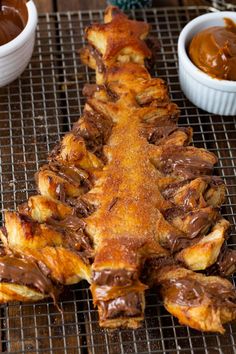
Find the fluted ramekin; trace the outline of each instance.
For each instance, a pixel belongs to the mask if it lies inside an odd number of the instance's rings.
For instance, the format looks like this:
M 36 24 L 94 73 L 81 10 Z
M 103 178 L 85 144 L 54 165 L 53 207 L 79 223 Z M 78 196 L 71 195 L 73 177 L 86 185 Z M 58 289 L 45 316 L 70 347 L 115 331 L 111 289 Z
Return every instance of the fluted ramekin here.
M 29 62 L 32 55 L 34 46 L 35 38 L 35 34 L 37 23 L 37 11 L 35 6 L 32 0 L 31 0 L 26 4 L 28 12 L 28 19 L 26 24 L 24 28 L 20 34 L 15 38 L 11 41 L 1 46 L 0 47 L 0 87 L 4 86 L 10 83 L 20 76 L 25 69 Z
M 236 22 L 236 12 L 216 12 L 205 14 L 194 19 L 186 25 L 180 34 L 178 42 L 179 75 L 180 84 L 183 91 L 187 98 L 198 107 L 208 112 L 216 114 L 227 115 L 236 115 L 236 81 L 223 80 L 211 77 L 195 66 L 190 59 L 188 55 L 188 47 L 194 35 L 204 29 L 214 26 L 224 26 L 224 18 L 229 18 Z

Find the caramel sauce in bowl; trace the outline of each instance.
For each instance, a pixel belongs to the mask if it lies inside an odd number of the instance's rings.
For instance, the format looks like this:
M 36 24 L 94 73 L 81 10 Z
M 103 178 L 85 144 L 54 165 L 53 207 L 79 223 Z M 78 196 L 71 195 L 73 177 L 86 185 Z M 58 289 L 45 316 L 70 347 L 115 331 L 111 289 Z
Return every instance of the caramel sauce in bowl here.
M 179 77 L 180 83 L 182 90 L 188 99 L 199 108 L 211 113 L 225 115 L 236 115 L 236 92 L 235 69 L 235 34 L 236 12 L 218 12 L 208 13 L 198 17 L 188 23 L 181 32 L 178 41 Z M 191 41 L 195 44 L 191 48 L 191 54 L 189 51 Z M 227 19 L 227 27 L 225 24 L 225 19 Z
M 0 16 L 0 87 L 4 86 L 15 80 L 25 69 L 28 64 L 32 54 L 34 46 L 37 21 L 37 10 L 32 0 L 28 1 L 24 0 L 1 0 L 0 3 L 1 7 Z
M 236 22 L 235 22 L 228 18 L 224 18 L 225 26 L 214 26 L 203 30 L 196 34 L 191 41 L 188 50 L 190 58 L 195 65 L 210 76 L 220 79 L 236 81 Z

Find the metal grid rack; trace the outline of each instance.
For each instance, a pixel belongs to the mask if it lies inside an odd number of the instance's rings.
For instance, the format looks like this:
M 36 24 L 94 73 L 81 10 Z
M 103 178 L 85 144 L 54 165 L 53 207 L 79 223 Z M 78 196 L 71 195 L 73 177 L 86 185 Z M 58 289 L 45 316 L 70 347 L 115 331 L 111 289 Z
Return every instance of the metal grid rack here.
M 236 4 L 235 0 L 228 1 L 222 0 L 207 0 L 210 5 L 211 3 L 211 5 L 219 10 L 223 10 L 221 11 L 228 10 L 235 10 L 236 6 Z
M 94 73 L 81 65 L 76 51 L 84 45 L 83 30 L 89 23 L 102 20 L 102 11 L 48 14 L 40 16 L 38 25 L 35 50 L 30 64 L 22 76 L 10 86 L 0 89 L 0 201 L 2 209 L 13 209 L 35 192 L 34 173 L 46 160 L 47 154 L 65 132 L 71 128 L 73 122 L 77 120 L 83 106 L 82 88 L 85 82 L 94 80 Z M 82 283 L 67 290 L 60 303 L 64 313 L 58 313 L 52 302 L 45 301 L 35 304 L 16 304 L 2 305 L 0 309 L 1 333 L 1 352 L 16 353 L 48 353 L 52 354 L 67 353 L 122 354 L 135 353 L 206 353 L 211 354 L 216 353 L 227 354 L 236 353 L 236 324 L 228 325 L 226 335 L 204 334 L 179 325 L 177 321 L 165 311 L 154 289 L 147 293 L 147 302 L 146 315 L 143 327 L 137 330 L 118 330 L 111 332 L 99 329 L 97 312 L 93 308 L 90 294 L 86 284 Z M 164 78 L 169 86 L 171 97 L 181 108 L 180 125 L 191 125 L 194 129 L 194 144 L 199 147 L 205 147 L 218 155 L 219 163 L 216 172 L 223 177 L 228 187 L 227 199 L 222 211 L 232 224 L 232 235 L 228 244 L 236 244 L 235 216 L 236 212 L 236 122 L 234 117 L 212 116 L 198 109 L 185 99 L 180 89 L 178 79 L 176 46 L 179 33 L 182 28 L 190 19 L 209 11 L 216 11 L 211 7 L 180 7 L 143 10 L 129 13 L 133 17 L 147 21 L 152 25 L 152 34 L 158 37 L 161 44 L 161 48 L 153 74 Z

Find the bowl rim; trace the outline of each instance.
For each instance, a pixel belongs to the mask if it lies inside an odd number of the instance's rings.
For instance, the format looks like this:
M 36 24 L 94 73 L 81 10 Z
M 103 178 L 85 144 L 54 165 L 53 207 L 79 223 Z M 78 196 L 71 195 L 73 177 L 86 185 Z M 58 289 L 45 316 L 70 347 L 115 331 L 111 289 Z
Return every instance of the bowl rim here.
M 9 42 L 1 46 L 0 47 L 0 58 L 4 57 L 11 53 L 16 51 L 18 49 L 24 45 L 24 44 L 32 34 L 34 34 L 36 28 L 38 16 L 36 7 L 33 1 L 34 0 L 31 0 L 26 3 L 28 14 L 28 20 L 25 27 L 24 28 L 19 35 Z
M 179 65 L 184 65 L 184 67 L 193 78 L 207 86 L 213 88 L 217 90 L 224 91 L 236 92 L 236 81 L 225 80 L 212 77 L 205 73 L 194 64 L 189 57 L 187 53 L 186 46 L 186 40 L 190 33 L 194 30 L 197 25 L 202 24 L 206 24 L 207 20 L 217 19 L 221 19 L 225 17 L 228 17 L 236 21 L 236 12 L 226 11 L 218 11 L 220 12 L 215 12 L 204 14 L 195 18 L 186 25 L 181 32 L 179 36 L 178 43 L 178 49 Z

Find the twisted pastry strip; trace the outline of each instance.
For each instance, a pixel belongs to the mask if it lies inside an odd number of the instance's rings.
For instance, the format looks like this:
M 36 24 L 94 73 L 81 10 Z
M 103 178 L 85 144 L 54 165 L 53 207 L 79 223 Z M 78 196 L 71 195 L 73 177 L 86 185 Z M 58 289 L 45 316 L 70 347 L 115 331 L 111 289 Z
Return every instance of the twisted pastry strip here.
M 234 320 L 236 316 L 236 309 L 235 305 L 236 299 L 236 292 L 234 287 L 229 281 L 218 276 L 208 276 L 188 270 L 179 265 L 175 264 L 165 260 L 153 265 L 148 265 L 153 269 L 149 269 L 150 275 L 149 281 L 159 285 L 165 308 L 172 314 L 178 318 L 181 324 L 187 325 L 197 330 L 224 333 L 223 324 L 230 321 Z
M 151 53 L 144 41 L 149 29 L 147 24 L 130 20 L 116 8 L 109 7 L 105 14 L 105 24 L 90 26 L 87 31 L 88 46 L 82 50 L 81 56 L 84 63 L 96 70 L 96 85 L 87 86 L 84 91 L 89 97 L 82 117 L 51 154 L 48 164 L 42 167 L 35 177 L 40 195 L 33 196 L 15 212 L 6 212 L 5 217 L 5 226 L 0 235 L 7 251 L 14 254 L 9 256 L 13 264 L 20 262 L 37 270 L 38 277 L 48 281 L 56 288 L 61 284 L 72 284 L 86 278 L 91 285 L 94 302 L 98 307 L 101 326 L 110 327 L 126 326 L 134 328 L 139 326 L 144 316 L 145 302 L 144 291 L 155 282 L 160 285 L 166 308 L 184 323 L 201 330 L 224 332 L 221 324 L 236 318 L 235 291 L 229 282 L 218 277 L 208 277 L 192 272 L 212 267 L 217 260 L 221 274 L 228 254 L 234 259 L 232 251 L 226 251 L 221 258 L 220 252 L 230 224 L 219 215 L 219 208 L 224 199 L 225 187 L 220 179 L 211 175 L 217 159 L 211 152 L 187 145 L 191 142 L 192 128 L 177 128 L 179 111 L 177 106 L 170 102 L 164 82 L 156 78 L 151 78 L 144 65 Z M 35 285 L 20 277 L 11 276 L 8 259 L 3 257 L 0 261 L 11 284 L 2 278 L 2 285 L 9 289 L 12 284 L 21 292 L 25 290 L 27 294 L 22 300 L 42 298 L 52 293 L 50 287 L 37 286 L 37 296 L 31 293 Z M 186 309 L 189 294 L 188 283 L 192 286 L 193 281 L 197 281 L 199 301 L 195 312 L 196 301 L 190 301 L 191 312 Z M 4 288 L 0 297 L 1 301 L 18 298 L 16 293 L 4 298 Z M 218 301 L 216 296 L 212 296 L 211 288 L 222 298 L 226 294 L 226 300 Z M 226 274 L 235 269 L 233 260 L 227 268 Z M 160 261 L 159 266 L 146 268 L 147 264 Z M 188 270 L 176 263 L 181 262 Z M 208 289 L 207 282 L 213 285 Z

